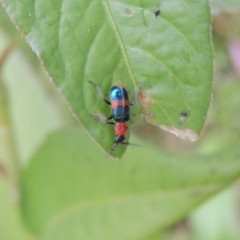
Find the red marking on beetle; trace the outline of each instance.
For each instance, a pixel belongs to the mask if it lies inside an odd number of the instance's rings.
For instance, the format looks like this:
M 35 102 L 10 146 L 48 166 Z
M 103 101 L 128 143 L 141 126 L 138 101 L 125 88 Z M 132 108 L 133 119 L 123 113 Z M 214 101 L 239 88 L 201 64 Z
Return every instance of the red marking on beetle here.
M 129 106 L 129 100 L 127 100 L 123 98 L 124 99 L 112 100 L 111 101 L 111 108 L 114 109 L 118 107 L 119 106 L 126 107 L 124 106 Z
M 121 136 L 125 135 L 126 132 L 128 127 L 127 126 L 125 122 L 116 122 L 114 128 L 115 135 L 119 135 Z

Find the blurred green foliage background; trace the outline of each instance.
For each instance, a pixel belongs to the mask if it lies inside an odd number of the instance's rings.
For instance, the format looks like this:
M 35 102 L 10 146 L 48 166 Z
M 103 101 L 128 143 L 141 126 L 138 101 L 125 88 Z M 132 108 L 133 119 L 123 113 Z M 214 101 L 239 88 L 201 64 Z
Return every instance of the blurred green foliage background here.
M 215 70 L 213 86 L 213 98 L 203 132 L 199 140 L 194 143 L 184 141 L 147 123 L 143 119 L 134 125 L 130 142 L 139 143 L 143 146 L 130 146 L 120 163 L 116 163 L 104 153 L 100 149 L 75 120 L 62 97 L 49 80 L 36 57 L 10 21 L 4 9 L 0 8 L 0 190 L 0 240 L 43 239 L 81 239 L 89 234 L 89 239 L 112 239 L 117 231 L 119 235 L 113 239 L 209 240 L 240 240 L 239 189 L 239 164 L 236 160 L 230 160 L 233 153 L 229 153 L 229 164 L 233 169 L 228 169 L 228 153 L 226 153 L 222 167 L 219 171 L 227 177 L 220 183 L 210 178 L 208 186 L 208 177 L 204 178 L 204 171 L 209 174 L 207 167 L 201 166 L 208 163 L 208 159 L 202 161 L 197 155 L 213 155 L 222 149 L 239 143 L 240 127 L 240 93 L 240 4 L 236 1 L 227 2 L 213 1 L 213 40 L 215 52 Z M 156 191 L 156 198 L 149 193 L 155 186 L 148 175 L 148 171 L 154 176 L 154 165 L 158 169 L 164 169 L 159 176 L 159 183 L 156 187 L 161 189 L 163 197 Z M 151 209 L 151 205 L 157 206 L 159 201 L 166 207 L 166 216 L 154 215 L 157 208 Z M 196 200 L 190 201 L 188 194 L 178 195 L 178 191 L 187 192 L 190 187 L 194 187 Z M 147 216 L 145 222 L 138 224 L 136 220 L 145 215 Z M 199 165 L 199 174 L 200 181 L 194 178 Z M 137 176 L 133 181 L 128 181 L 131 175 Z M 140 229 L 137 235 L 131 232 L 135 229 Z M 205 198 L 210 199 L 198 207 Z M 139 168 L 146 169 L 146 176 Z M 109 196 L 106 201 L 110 205 L 105 205 L 105 196 Z M 112 202 L 110 198 L 117 198 L 117 202 Z M 138 204 L 142 206 L 142 212 L 137 208 Z M 176 172 L 181 172 L 182 176 L 176 176 Z M 191 171 L 193 176 L 185 178 Z M 208 191 L 202 187 L 213 187 Z M 234 170 L 234 161 L 236 162 L 236 173 Z M 174 177 L 173 182 L 165 182 Z M 125 224 L 129 225 L 130 229 L 124 228 Z M 108 237 L 103 233 L 106 228 Z M 191 155 L 197 157 L 191 161 Z M 118 179 L 112 176 L 120 174 Z M 82 229 L 80 233 L 73 229 Z M 77 147 L 85 143 L 83 148 Z M 192 179 L 192 183 L 184 183 Z M 224 189 L 221 193 L 217 193 L 220 189 Z M 206 194 L 201 197 L 201 191 Z M 168 204 L 168 199 L 174 200 Z M 219 153 L 219 160 L 223 157 Z M 173 172 L 167 168 L 174 168 Z M 235 183 L 229 187 L 233 180 Z M 216 178 L 221 178 L 219 173 Z M 152 203 L 156 199 L 156 205 Z M 69 161 L 64 160 L 69 157 Z

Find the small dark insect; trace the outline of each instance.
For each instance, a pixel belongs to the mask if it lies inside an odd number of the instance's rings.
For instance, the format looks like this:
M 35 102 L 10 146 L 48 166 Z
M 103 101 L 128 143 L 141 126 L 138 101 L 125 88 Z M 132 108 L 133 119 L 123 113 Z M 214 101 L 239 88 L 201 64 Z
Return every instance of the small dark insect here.
M 188 117 L 188 112 L 184 111 L 183 110 L 180 114 L 181 117 L 186 117 L 184 118 Z
M 157 9 L 154 13 L 155 17 L 157 18 L 160 14 L 160 9 Z
M 185 111 L 182 111 L 180 114 L 180 115 L 179 119 L 178 124 L 183 124 L 189 116 L 189 112 Z

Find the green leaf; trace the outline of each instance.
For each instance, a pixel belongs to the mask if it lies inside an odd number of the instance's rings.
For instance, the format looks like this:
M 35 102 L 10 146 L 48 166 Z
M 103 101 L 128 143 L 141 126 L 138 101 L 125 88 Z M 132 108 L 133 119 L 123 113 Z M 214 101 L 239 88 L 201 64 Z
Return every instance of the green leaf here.
M 8 110 L 9 101 L 8 96 L 4 82 L 2 76 L 0 76 L 0 217 L 0 239 L 3 240 L 11 239 L 12 240 L 26 240 L 30 239 L 30 234 L 26 230 L 21 218 L 18 199 L 17 184 L 17 173 L 16 164 L 14 161 L 14 150 L 13 143 L 11 137 L 11 123 Z M 1 33 L 0 36 L 0 69 L 1 71 L 11 48 L 11 45 Z
M 1 30 L 3 30 L 7 33 L 14 36 L 15 34 L 16 36 L 16 29 L 15 27 L 11 22 L 5 10 L 2 6 L 1 4 L 0 6 L 0 18 Z
M 26 58 L 19 49 L 15 48 L 5 63 L 2 73 L 4 80 L 7 96 L 9 103 L 7 109 L 11 122 L 11 127 L 13 130 L 12 138 L 15 145 L 19 164 L 22 166 L 27 164 L 30 157 L 35 150 L 45 137 L 46 134 L 60 127 L 63 123 L 63 117 L 60 110 L 59 104 L 53 101 L 54 95 L 51 91 L 51 87 L 50 83 L 44 85 L 38 77 L 39 72 L 34 72 L 31 65 L 29 63 Z
M 36 232 L 43 234 L 44 239 L 53 239 L 57 234 L 69 235 L 69 239 L 89 239 L 94 239 L 100 235 L 99 239 L 141 239 L 140 236 L 148 236 L 153 234 L 179 219 L 186 214 L 202 201 L 231 182 L 239 176 L 240 168 L 238 145 L 209 156 L 181 156 L 160 151 L 144 143 L 145 147 L 132 147 L 121 161 L 113 161 L 105 155 L 99 153 L 82 130 L 74 128 L 68 128 L 50 136 L 34 156 L 23 175 L 22 194 L 22 205 L 25 218 L 29 226 Z
M 75 115 L 95 140 L 107 151 L 112 147 L 114 136 L 113 127 L 105 127 L 98 123 L 94 123 L 90 115 L 98 113 L 109 116 L 111 111 L 98 97 L 95 90 L 88 82 L 90 80 L 98 84 L 106 96 L 112 84 L 121 82 L 130 92 L 130 99 L 134 97 L 133 89 L 137 87 L 139 91 L 138 98 L 144 114 L 148 121 L 180 136 L 196 139 L 204 123 L 210 100 L 212 72 L 212 54 L 210 30 L 211 19 L 208 0 L 192 0 L 182 1 L 174 0 L 150 1 L 142 0 L 137 2 L 124 0 L 110 1 L 79 1 L 75 0 L 65 1 L 32 1 L 2 0 L 12 19 L 26 37 L 29 44 L 42 61 L 47 71 L 67 100 L 70 107 Z M 114 156 L 121 156 L 125 150 L 125 146 L 121 146 L 114 152 Z M 134 122 L 140 114 L 140 108 L 131 111 L 137 116 L 133 120 Z M 155 12 L 160 8 L 160 15 L 156 17 Z
M 194 239 L 215 240 L 224 239 L 228 239 L 235 240 L 239 239 L 238 227 L 236 223 L 238 221 L 236 211 L 238 207 L 236 190 L 234 186 L 222 192 L 203 205 L 198 208 L 192 213 L 190 218 L 193 231 L 195 233 Z M 208 219 L 208 221 L 205 220 Z
M 32 237 L 29 232 L 27 232 L 22 220 L 18 203 L 17 202 L 16 196 L 13 191 L 9 187 L 9 182 L 0 175 L 0 227 L 1 231 L 0 232 L 0 239 L 3 240 L 28 240 L 32 239 Z
M 12 158 L 12 151 L 10 141 L 9 121 L 8 115 L 7 112 L 7 104 L 5 91 L 3 83 L 1 77 L 0 80 L 0 130 L 1 128 L 0 135 L 0 164 L 9 165 L 10 165 Z M 0 174 L 1 176 L 1 172 L 0 170 Z

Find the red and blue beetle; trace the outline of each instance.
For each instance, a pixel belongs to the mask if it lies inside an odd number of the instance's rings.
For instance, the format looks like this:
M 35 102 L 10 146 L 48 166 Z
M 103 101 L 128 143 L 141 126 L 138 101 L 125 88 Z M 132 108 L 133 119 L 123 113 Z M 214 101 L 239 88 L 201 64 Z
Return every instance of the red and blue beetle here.
M 97 91 L 99 95 L 107 104 L 111 105 L 112 113 L 105 121 L 106 123 L 115 125 L 114 126 L 114 131 L 115 135 L 114 144 L 111 149 L 110 151 L 113 152 L 120 143 L 125 145 L 129 145 L 129 142 L 123 141 L 125 140 L 125 136 L 124 136 L 126 132 L 128 127 L 127 128 L 126 122 L 130 120 L 130 112 L 129 107 L 130 105 L 134 105 L 136 101 L 131 103 L 129 101 L 128 93 L 127 91 L 121 84 L 115 85 L 110 89 L 109 97 L 110 101 L 105 98 L 101 90 L 98 85 L 97 85 L 91 81 L 88 82 L 92 84 L 93 84 L 97 90 Z M 113 118 L 115 122 L 109 121 Z

